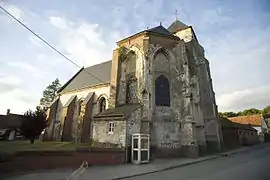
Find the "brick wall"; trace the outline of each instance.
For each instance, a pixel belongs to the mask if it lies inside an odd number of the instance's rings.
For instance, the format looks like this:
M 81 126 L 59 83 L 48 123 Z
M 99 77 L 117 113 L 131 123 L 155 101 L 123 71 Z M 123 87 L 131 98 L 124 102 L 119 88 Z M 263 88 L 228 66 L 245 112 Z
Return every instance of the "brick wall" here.
M 124 149 L 110 149 L 94 148 L 96 149 L 83 150 L 82 152 L 68 151 L 59 152 L 61 151 L 50 152 L 46 151 L 40 152 L 22 152 L 16 155 L 7 161 L 3 162 L 0 162 L 0 173 L 15 172 L 20 172 L 25 171 L 45 169 L 68 168 L 79 168 L 83 161 L 87 161 L 91 165 L 108 165 L 125 163 L 125 153 Z

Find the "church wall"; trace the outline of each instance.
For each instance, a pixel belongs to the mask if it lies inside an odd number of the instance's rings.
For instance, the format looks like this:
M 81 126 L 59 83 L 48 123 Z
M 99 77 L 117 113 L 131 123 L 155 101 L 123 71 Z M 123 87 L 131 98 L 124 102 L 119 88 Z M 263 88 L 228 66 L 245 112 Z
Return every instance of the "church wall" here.
M 164 37 L 162 36 L 150 35 L 149 38 L 149 43 L 152 45 L 156 45 L 158 44 L 163 46 L 164 48 L 171 49 L 174 47 L 175 47 L 175 46 L 178 41 L 176 39 L 172 39 L 165 36 Z
M 121 105 L 126 104 L 127 100 L 126 98 L 127 96 L 127 91 L 128 83 L 132 77 L 133 80 L 137 82 L 134 85 L 132 90 L 133 96 L 136 96 L 138 94 L 137 91 L 138 77 L 136 77 L 136 64 L 137 64 L 136 60 L 136 55 L 134 55 L 128 59 L 122 60 L 122 62 L 120 64 L 120 70 L 118 86 L 117 99 L 116 105 Z M 133 97 L 133 101 L 136 101 L 135 99 L 138 99 L 135 97 Z M 135 103 L 137 102 L 133 102 Z
M 151 145 L 155 150 L 159 156 L 163 156 L 172 155 L 181 156 L 182 142 L 181 115 L 180 111 L 181 105 L 183 109 L 184 100 L 182 97 L 182 81 L 179 76 L 180 66 L 181 53 L 172 54 L 169 52 L 160 51 L 160 53 L 156 54 L 153 60 L 151 69 L 153 69 L 150 75 L 152 87 L 151 90 L 151 98 L 152 96 L 151 104 L 152 108 L 151 129 Z M 170 106 L 156 106 L 155 99 L 155 79 L 160 75 L 164 75 L 169 80 L 170 88 Z
M 85 98 L 90 92 L 95 92 L 94 101 L 94 106 L 92 116 L 96 114 L 97 112 L 97 105 L 95 105 L 97 100 L 101 95 L 107 95 L 105 96 L 109 97 L 109 89 L 110 91 L 109 85 L 107 85 L 105 86 L 98 87 L 92 88 L 87 88 L 80 91 L 69 92 L 64 94 L 61 94 L 59 99 L 59 103 L 57 109 L 56 117 L 56 121 L 63 121 L 62 115 L 63 109 L 63 107 L 72 96 L 75 95 L 77 96 L 74 109 L 73 120 L 72 125 L 73 123 L 73 127 L 76 127 L 78 119 L 78 102 L 81 98 Z M 55 140 L 59 140 L 61 139 L 62 127 L 61 122 L 55 129 L 54 138 Z M 75 137 L 76 137 L 76 129 L 74 128 L 72 128 L 72 136 Z M 108 107 L 108 101 L 106 104 L 107 104 Z
M 210 73 L 210 70 L 208 66 L 208 61 L 204 58 L 204 54 L 203 49 L 198 43 L 194 43 L 193 48 L 193 57 L 194 57 L 197 64 L 198 64 L 197 69 L 197 75 L 199 83 L 200 97 L 200 102 L 199 102 L 202 112 L 204 120 L 204 122 L 205 138 L 207 143 L 208 149 L 214 149 L 218 150 L 220 147 L 220 134 L 221 136 L 219 124 L 217 117 L 216 107 L 213 89 L 212 88 L 212 81 Z
M 111 118 L 112 119 L 105 119 L 95 120 L 93 123 L 93 140 L 96 142 L 103 143 L 114 144 L 118 146 L 119 147 L 125 147 L 126 143 L 126 122 L 123 118 L 121 119 L 116 120 Z M 114 124 L 114 131 L 111 135 L 108 131 L 109 122 L 113 122 Z
M 133 46 L 139 47 L 143 47 L 143 42 L 145 41 L 143 41 L 145 37 L 145 34 L 142 34 L 137 36 L 126 40 L 118 43 L 119 46 L 123 46 L 127 48 L 129 48 Z
M 131 138 L 132 134 L 136 134 L 140 133 L 141 121 L 141 108 L 139 108 L 137 109 L 131 113 L 127 120 L 127 132 L 126 130 L 127 136 L 127 146 L 130 147 L 131 147 Z
M 186 42 L 188 42 L 192 40 L 194 36 L 191 28 L 189 26 L 189 28 L 179 31 L 174 35 L 178 36 L 181 40 L 182 39 Z

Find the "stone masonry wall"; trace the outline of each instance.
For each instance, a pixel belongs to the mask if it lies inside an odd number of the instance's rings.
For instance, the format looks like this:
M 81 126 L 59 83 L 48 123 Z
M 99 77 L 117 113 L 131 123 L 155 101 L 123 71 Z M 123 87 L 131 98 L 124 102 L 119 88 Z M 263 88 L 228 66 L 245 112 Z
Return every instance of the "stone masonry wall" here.
M 127 120 L 127 146 L 130 147 L 131 145 L 131 138 L 132 134 L 136 134 L 140 133 L 141 121 L 141 107 L 138 108 L 131 113 Z
M 59 103 L 58 103 L 55 121 L 60 122 L 63 120 L 63 107 L 69 99 L 71 97 L 75 95 L 77 96 L 74 108 L 74 111 L 72 125 L 73 126 L 72 131 L 72 137 L 74 138 L 77 136 L 75 127 L 78 125 L 78 120 L 80 120 L 80 118 L 78 115 L 78 101 L 86 98 L 87 95 L 91 92 L 95 92 L 93 102 L 93 106 L 94 104 L 92 111 L 92 116 L 98 113 L 97 108 L 98 110 L 97 104 L 98 98 L 102 95 L 105 97 L 109 97 L 109 92 L 110 88 L 109 84 L 107 85 L 96 87 L 92 87 L 86 88 L 81 90 L 68 92 L 60 95 Z M 53 139 L 60 142 L 61 138 L 62 130 L 61 131 L 62 127 L 61 123 L 56 123 L 54 128 Z M 108 106 L 108 99 L 106 99 L 107 101 L 107 108 Z M 91 137 L 91 134 L 89 134 L 89 137 Z
M 105 119 L 101 118 L 103 119 L 95 120 L 93 123 L 93 140 L 98 142 L 105 143 L 117 144 L 119 148 L 120 147 L 125 147 L 126 143 L 126 121 L 123 120 L 125 119 L 117 119 L 119 120 L 113 119 Z M 111 134 L 108 133 L 109 122 L 113 122 L 114 124 L 114 132 Z
M 150 67 L 151 88 L 151 105 L 153 106 L 152 110 L 151 129 L 151 145 L 155 147 L 164 154 L 176 156 L 180 156 L 187 153 L 189 148 L 194 146 L 195 148 L 191 153 L 196 154 L 196 146 L 197 142 L 195 138 L 195 127 L 192 121 L 193 118 L 191 92 L 189 89 L 191 88 L 190 83 L 191 82 L 189 69 L 185 49 L 185 45 L 183 41 L 181 41 L 171 49 L 166 49 L 159 45 L 152 45 L 152 54 L 150 56 L 150 61 L 152 60 Z M 165 75 L 169 79 L 170 85 L 170 95 L 171 103 L 170 107 L 155 106 L 155 78 L 161 74 Z

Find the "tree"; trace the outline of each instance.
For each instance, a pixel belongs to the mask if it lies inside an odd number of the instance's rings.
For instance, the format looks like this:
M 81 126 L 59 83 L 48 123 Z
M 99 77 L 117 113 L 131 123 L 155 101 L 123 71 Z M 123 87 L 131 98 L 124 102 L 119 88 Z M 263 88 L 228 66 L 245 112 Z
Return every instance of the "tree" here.
M 50 85 L 49 84 L 43 92 L 43 96 L 40 100 L 40 105 L 46 109 L 48 108 L 51 103 L 54 99 L 58 90 L 60 89 L 61 85 L 58 78 L 57 79 L 53 81 Z
M 24 115 L 22 119 L 22 124 L 20 130 L 22 134 L 26 139 L 30 139 L 30 143 L 34 143 L 34 141 L 41 133 L 46 127 L 47 125 L 46 115 L 45 110 L 37 106 L 36 111 L 34 111 L 28 110 Z
M 262 114 L 270 114 L 270 106 L 265 107 L 262 111 Z
M 258 109 L 254 108 L 249 108 L 251 109 L 247 109 L 242 112 L 242 115 L 245 116 L 250 115 L 259 114 L 262 112 Z
M 235 117 L 238 115 L 236 113 L 232 112 L 221 112 L 220 115 L 224 117 Z

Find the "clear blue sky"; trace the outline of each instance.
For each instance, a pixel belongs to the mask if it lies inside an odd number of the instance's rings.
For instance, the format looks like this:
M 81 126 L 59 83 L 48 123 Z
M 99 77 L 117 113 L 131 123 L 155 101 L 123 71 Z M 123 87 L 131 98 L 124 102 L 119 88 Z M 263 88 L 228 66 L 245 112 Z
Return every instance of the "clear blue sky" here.
M 149 27 L 157 26 L 161 22 L 166 28 L 175 18 L 175 8 L 179 13 L 179 20 L 193 26 L 200 42 L 204 47 L 211 66 L 211 70 L 217 102 L 220 111 L 226 111 L 231 110 L 236 111 L 251 107 L 260 108 L 270 104 L 270 0 L 249 0 L 241 1 L 229 0 L 225 1 L 215 0 L 138 0 L 134 1 L 118 0 L 111 1 L 105 0 L 96 1 L 92 0 L 64 0 L 60 1 L 24 0 L 17 1 L 13 0 L 1 0 L 1 5 L 56 47 L 62 52 L 82 66 L 87 66 L 110 60 L 112 55 L 112 51 L 116 46 L 115 42 L 120 39 Z M 57 77 L 64 83 L 79 69 L 59 56 L 22 27 L 0 11 L 0 113 L 4 114 L 9 107 L 13 113 L 22 113 L 29 108 L 33 108 L 37 105 L 42 94 L 43 89 Z

